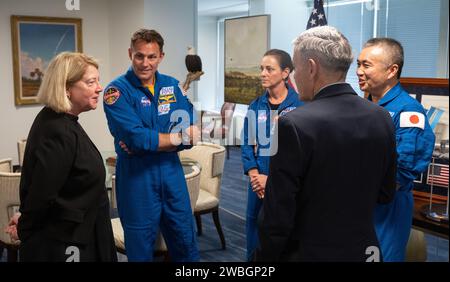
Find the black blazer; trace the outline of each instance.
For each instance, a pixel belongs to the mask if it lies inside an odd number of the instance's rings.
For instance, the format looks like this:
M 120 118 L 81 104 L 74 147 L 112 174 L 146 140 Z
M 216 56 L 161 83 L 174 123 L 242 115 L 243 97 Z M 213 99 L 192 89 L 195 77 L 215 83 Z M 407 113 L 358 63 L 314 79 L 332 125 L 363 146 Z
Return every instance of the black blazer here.
M 84 245 L 92 242 L 95 238 L 95 226 L 101 221 L 106 228 L 103 233 L 106 242 L 110 242 L 109 238 L 112 238 L 112 232 L 110 228 L 109 206 L 105 184 L 105 170 L 101 155 L 77 121 L 78 117 L 62 113 L 57 113 L 49 108 L 44 108 L 37 116 L 29 133 L 24 158 L 20 187 L 21 214 L 18 225 L 18 234 L 21 241 L 26 242 L 32 235 L 44 233 L 46 237 L 73 244 Z M 100 209 L 107 209 L 107 214 L 101 218 L 97 216 Z
M 358 96 L 350 85 L 342 83 L 331 85 L 321 90 L 312 101 L 280 118 L 279 125 L 278 152 L 270 159 L 270 171 L 267 183 L 262 215 L 260 219 L 260 246 L 256 259 L 266 261 L 365 261 L 370 254 L 366 254 L 366 249 L 371 246 L 379 247 L 373 224 L 373 211 L 377 203 L 386 203 L 392 200 L 395 190 L 396 158 L 394 125 L 388 112 L 382 108 Z

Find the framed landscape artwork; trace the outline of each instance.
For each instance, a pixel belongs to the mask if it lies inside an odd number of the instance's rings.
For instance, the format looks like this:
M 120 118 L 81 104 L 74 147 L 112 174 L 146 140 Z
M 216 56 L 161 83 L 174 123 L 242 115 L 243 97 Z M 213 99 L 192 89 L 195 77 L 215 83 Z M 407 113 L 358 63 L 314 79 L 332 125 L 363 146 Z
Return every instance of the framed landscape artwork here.
M 13 62 L 15 104 L 20 105 L 37 104 L 37 94 L 46 69 L 52 58 L 63 51 L 82 52 L 82 20 L 77 18 L 61 18 L 47 17 L 21 16 L 11 15 L 11 22 Z
M 269 47 L 269 37 L 270 19 L 269 15 L 244 17 L 225 20 L 225 89 L 225 102 L 244 104 L 248 104 L 257 97 L 263 94 L 264 90 L 261 85 L 260 76 L 260 63 L 263 56 Z

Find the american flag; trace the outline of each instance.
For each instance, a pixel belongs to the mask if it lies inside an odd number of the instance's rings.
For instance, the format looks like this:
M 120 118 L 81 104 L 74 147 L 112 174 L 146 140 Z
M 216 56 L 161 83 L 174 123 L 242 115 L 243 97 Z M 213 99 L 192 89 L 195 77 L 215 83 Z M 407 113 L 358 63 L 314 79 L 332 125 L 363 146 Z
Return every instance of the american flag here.
M 327 19 L 326 19 L 324 10 L 323 5 L 323 0 L 314 0 L 314 7 L 309 18 L 306 29 L 308 29 L 314 27 L 327 25 Z M 294 77 L 294 72 L 291 72 L 291 74 L 289 77 L 288 82 L 291 87 L 294 88 L 297 93 L 299 93 L 299 92 L 296 85 Z
M 435 164 L 429 166 L 429 171 L 427 180 L 427 184 L 431 185 L 432 184 L 436 186 L 447 187 L 448 187 L 449 183 L 449 165 L 441 164 Z
M 309 18 L 306 29 L 308 29 L 314 27 L 327 25 L 327 22 L 323 6 L 323 0 L 314 0 L 314 7 Z

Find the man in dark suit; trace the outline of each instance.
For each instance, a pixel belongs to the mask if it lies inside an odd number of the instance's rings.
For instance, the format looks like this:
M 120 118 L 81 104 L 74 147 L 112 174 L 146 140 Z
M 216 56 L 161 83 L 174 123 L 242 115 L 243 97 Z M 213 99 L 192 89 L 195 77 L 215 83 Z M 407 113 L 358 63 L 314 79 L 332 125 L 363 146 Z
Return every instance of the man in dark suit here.
M 385 203 L 392 200 L 395 190 L 396 160 L 394 125 L 388 112 L 358 96 L 349 84 L 345 83 L 346 74 L 353 59 L 349 42 L 338 30 L 328 25 L 307 30 L 296 39 L 294 52 L 295 80 L 302 100 L 310 102 L 279 119 L 278 138 L 278 152 L 270 159 L 270 169 L 260 223 L 260 247 L 255 259 L 263 261 L 381 261 L 381 256 L 373 222 L 374 209 L 377 203 Z

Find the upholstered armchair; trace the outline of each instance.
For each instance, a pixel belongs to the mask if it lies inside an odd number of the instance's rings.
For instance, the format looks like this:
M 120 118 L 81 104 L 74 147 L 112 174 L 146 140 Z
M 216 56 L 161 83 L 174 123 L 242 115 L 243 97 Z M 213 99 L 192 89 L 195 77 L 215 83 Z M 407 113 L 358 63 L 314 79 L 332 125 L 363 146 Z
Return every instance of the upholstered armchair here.
M 114 209 L 118 208 L 117 207 L 116 190 L 116 178 L 115 174 L 113 174 L 111 180 L 112 178 L 111 184 L 112 186 L 111 190 L 110 207 Z
M 9 262 L 13 262 L 17 261 L 18 255 L 18 247 L 21 241 L 12 241 L 9 235 L 4 232 L 5 228 L 8 226 L 10 219 L 15 213 L 20 205 L 19 189 L 20 183 L 20 173 L 5 172 L 0 172 L 0 255 L 5 248 L 7 251 L 7 258 Z
M 179 153 L 181 159 L 191 159 L 196 161 L 201 165 L 200 182 L 200 189 L 198 198 L 194 210 L 194 214 L 196 219 L 198 234 L 201 235 L 202 233 L 201 214 L 212 213 L 213 220 L 220 238 L 222 249 L 226 248 L 225 238 L 220 223 L 218 210 L 219 210 L 220 189 L 222 176 L 224 167 L 225 155 L 225 147 L 212 143 L 200 142 L 190 150 L 184 150 Z
M 200 167 L 193 163 L 187 162 L 182 162 L 183 166 L 188 168 L 189 172 L 185 173 L 185 177 L 189 193 L 190 198 L 190 202 L 192 211 L 193 211 L 199 195 L 200 173 Z M 113 231 L 115 244 L 117 249 L 120 253 L 126 254 L 126 252 L 123 227 L 122 226 L 119 218 L 115 218 L 111 220 Z M 160 231 L 155 241 L 154 252 L 154 256 L 163 256 L 165 261 L 170 261 L 167 246 Z M 115 208 L 117 207 L 116 198 L 116 192 L 115 175 L 113 175 L 112 180 L 111 203 L 111 207 Z
M 202 141 L 206 141 L 216 143 L 218 143 L 214 140 L 219 140 L 218 144 L 223 145 L 231 145 L 226 143 L 229 138 L 229 134 L 231 130 L 231 124 L 233 117 L 236 104 L 234 103 L 225 102 L 221 108 L 220 113 L 214 113 L 206 111 L 202 113 L 201 119 L 202 121 Z M 227 158 L 229 158 L 229 148 L 230 147 L 226 146 L 227 152 Z M 210 120 L 210 122 L 206 121 Z
M 22 167 L 23 163 L 24 156 L 25 150 L 27 139 L 22 139 L 17 141 L 18 153 L 19 166 Z
M 11 158 L 7 158 L 5 159 L 1 159 L 0 162 L 0 172 L 12 172 L 12 160 Z
M 115 244 L 117 251 L 123 254 L 126 254 L 125 242 L 124 235 L 124 231 L 120 221 L 120 218 L 112 218 L 111 221 L 113 232 Z M 155 241 L 154 251 L 154 255 L 157 256 L 163 256 L 165 261 L 169 261 L 169 259 L 167 247 L 160 231 Z

